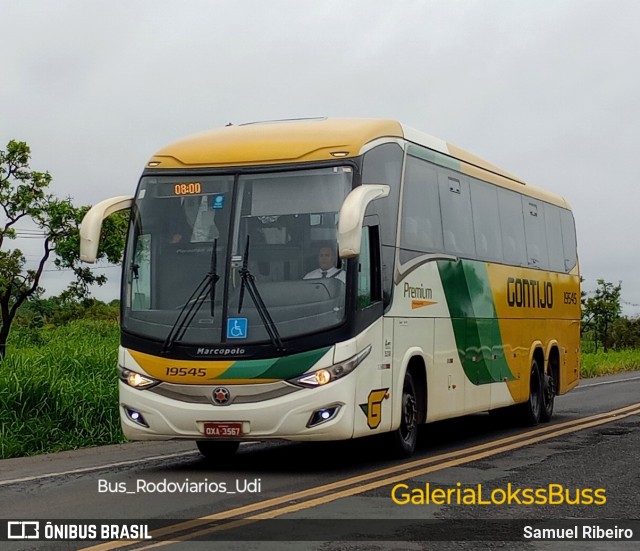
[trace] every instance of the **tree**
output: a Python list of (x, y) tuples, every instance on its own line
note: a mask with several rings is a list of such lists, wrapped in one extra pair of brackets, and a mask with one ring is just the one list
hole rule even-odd
[(586, 299), (583, 304), (583, 328), (593, 330), (596, 352), (598, 349), (598, 343), (602, 345), (604, 351), (607, 352), (611, 345), (611, 330), (613, 322), (620, 317), (621, 311), (621, 281), (617, 285), (601, 279), (597, 280), (598, 286), (593, 296)]
[[(54, 254), (57, 268), (72, 270), (76, 277), (67, 290), (67, 297), (85, 298), (89, 297), (89, 287), (94, 284), (103, 285), (107, 278), (103, 275), (95, 275), (91, 269), (79, 265), (79, 224), (89, 207), (74, 207), (70, 199), (58, 199), (47, 191), (53, 179), (48, 172), (39, 172), (30, 168), (31, 151), (26, 143), (13, 140), (8, 143), (6, 150), (0, 150), (0, 249), (0, 358), (5, 358), (7, 340), (18, 309), (28, 298), (43, 293), (39, 285), (46, 262)], [(5, 246), (17, 237), (15, 225), (22, 221), (29, 221), (37, 227), (43, 238), (43, 247), (36, 269), (27, 269), (25, 257), (20, 249)], [(112, 216), (103, 227), (99, 257), (114, 263), (121, 261), (127, 216)]]
[(640, 348), (640, 318), (620, 317), (612, 323), (611, 338), (614, 348), (618, 350), (627, 349), (636, 349)]

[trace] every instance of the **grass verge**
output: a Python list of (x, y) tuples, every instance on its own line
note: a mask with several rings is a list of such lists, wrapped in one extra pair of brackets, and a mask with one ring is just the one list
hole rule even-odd
[(640, 370), (640, 350), (634, 349), (632, 350), (609, 351), (605, 353), (601, 351), (589, 353), (583, 353), (581, 356), (581, 377), (588, 378), (606, 375), (620, 372)]
[(17, 457), (97, 445), (123, 442), (117, 410), (117, 356), (118, 328), (115, 322), (78, 320), (60, 327), (39, 331), (18, 329), (12, 333), (7, 357), (0, 364), (0, 458)]

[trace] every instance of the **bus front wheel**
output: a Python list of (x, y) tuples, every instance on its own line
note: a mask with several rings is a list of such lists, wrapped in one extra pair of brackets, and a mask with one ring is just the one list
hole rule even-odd
[(399, 428), (394, 431), (391, 435), (393, 449), (396, 455), (400, 457), (410, 457), (414, 452), (416, 447), (418, 427), (418, 418), (419, 414), (418, 403), (418, 398), (414, 380), (410, 372), (406, 372), (403, 385), (401, 411), (401, 420)]

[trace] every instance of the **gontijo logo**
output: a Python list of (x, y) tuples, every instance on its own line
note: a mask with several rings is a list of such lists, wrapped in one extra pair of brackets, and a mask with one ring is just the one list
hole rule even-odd
[(507, 302), (510, 307), (535, 308), (553, 308), (553, 287), (551, 282), (540, 281), (533, 279), (525, 279), (509, 277), (507, 280)]

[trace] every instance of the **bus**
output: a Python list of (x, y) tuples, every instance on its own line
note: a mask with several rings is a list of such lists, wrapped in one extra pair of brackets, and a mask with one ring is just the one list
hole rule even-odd
[(81, 260), (95, 262), (103, 219), (118, 210), (131, 209), (123, 265), (119, 359), (119, 410), (124, 434), (128, 440), (194, 440), (203, 457), (219, 459), (233, 455), (241, 442), (280, 439), (292, 441), (332, 441), (380, 435), (400, 458), (414, 454), (420, 424), (508, 407), (530, 426), (551, 420), (555, 398), (576, 386), (579, 380), (580, 284), (574, 218), (566, 199), (534, 186), (449, 143), (392, 120), (320, 118), (231, 125), (182, 139), (158, 151), (146, 164), (134, 195), (102, 200), (88, 212), (81, 225)]

